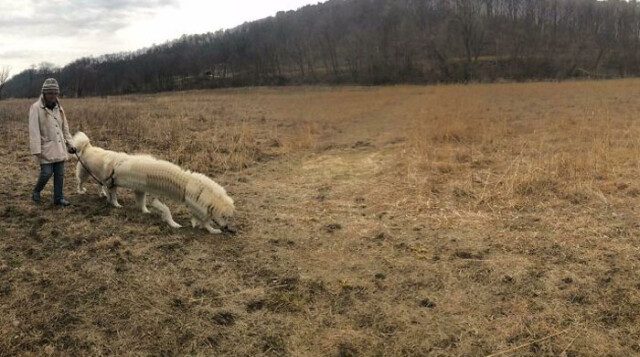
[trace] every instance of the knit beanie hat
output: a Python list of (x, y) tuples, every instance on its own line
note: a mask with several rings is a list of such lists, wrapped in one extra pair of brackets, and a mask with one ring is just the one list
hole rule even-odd
[(44, 81), (44, 83), (42, 87), (42, 93), (45, 94), (59, 94), (59, 86), (57, 80), (53, 78), (49, 78)]

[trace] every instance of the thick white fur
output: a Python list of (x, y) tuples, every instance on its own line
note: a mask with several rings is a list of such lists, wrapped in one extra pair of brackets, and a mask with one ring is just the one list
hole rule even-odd
[[(223, 228), (227, 227), (227, 219), (233, 216), (235, 209), (233, 200), (228, 196), (224, 188), (203, 174), (187, 171), (172, 163), (146, 155), (131, 155), (106, 150), (92, 146), (87, 136), (79, 131), (74, 137), (73, 142), (83, 163), (104, 183), (113, 172), (113, 178), (117, 187), (129, 188), (136, 192), (136, 199), (143, 212), (148, 213), (146, 205), (146, 194), (164, 197), (186, 204), (192, 213), (192, 226), (203, 228), (214, 234), (222, 232), (212, 227), (213, 221)], [(156, 198), (151, 203), (152, 209), (158, 213), (169, 225), (175, 228), (181, 227), (172, 219), (170, 209)], [(76, 172), (78, 182), (78, 189), (80, 193), (85, 193), (82, 183), (88, 179), (89, 175), (79, 162)], [(105, 194), (113, 205), (118, 206), (115, 187)]]

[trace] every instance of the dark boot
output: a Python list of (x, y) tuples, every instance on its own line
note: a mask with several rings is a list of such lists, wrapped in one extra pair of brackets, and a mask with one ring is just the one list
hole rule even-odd
[(41, 199), (40, 192), (33, 192), (32, 195), (32, 200), (35, 204), (39, 205), (41, 203)]
[(56, 206), (65, 207), (70, 206), (71, 204), (70, 202), (63, 198), (61, 199), (60, 199), (54, 203)]

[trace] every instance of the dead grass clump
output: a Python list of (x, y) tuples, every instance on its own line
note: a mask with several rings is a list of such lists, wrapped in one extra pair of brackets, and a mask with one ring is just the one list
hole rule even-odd
[(566, 190), (562, 196), (562, 198), (566, 199), (571, 203), (575, 205), (583, 205), (588, 203), (591, 201), (592, 195), (588, 192), (587, 192), (578, 188), (571, 190)]
[(101, 250), (108, 250), (113, 251), (117, 250), (121, 248), (123, 244), (122, 240), (118, 236), (114, 236), (107, 239), (99, 241), (96, 244), (96, 248), (100, 249)]
[(528, 180), (524, 180), (517, 183), (513, 191), (519, 195), (532, 197), (533, 196), (544, 196), (545, 194), (557, 192), (558, 186), (557, 182), (553, 180), (549, 179), (541, 178), (535, 178)]

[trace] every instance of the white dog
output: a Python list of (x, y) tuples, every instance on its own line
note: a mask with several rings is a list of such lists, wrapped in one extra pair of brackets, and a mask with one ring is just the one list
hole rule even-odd
[[(192, 214), (191, 224), (195, 227), (201, 227), (214, 234), (218, 234), (222, 231), (212, 227), (213, 222), (217, 223), (222, 229), (228, 229), (228, 219), (233, 216), (235, 210), (234, 203), (223, 188), (205, 175), (184, 170), (169, 162), (146, 155), (131, 155), (124, 153), (110, 151), (92, 146), (88, 137), (83, 132), (78, 132), (73, 138), (73, 144), (77, 148), (79, 157), (81, 161), (77, 164), (76, 175), (79, 193), (84, 193), (83, 183), (93, 174), (103, 185), (101, 191), (115, 207), (120, 207), (117, 201), (117, 186), (134, 190), (138, 205), (144, 214), (150, 212), (146, 206), (146, 198), (147, 194), (169, 198), (187, 205)], [(150, 204), (172, 228), (182, 227), (174, 221), (168, 207), (156, 198)]]

